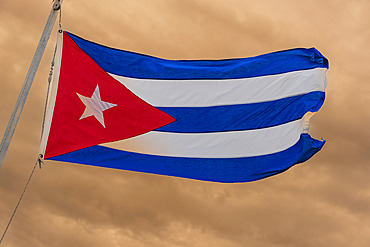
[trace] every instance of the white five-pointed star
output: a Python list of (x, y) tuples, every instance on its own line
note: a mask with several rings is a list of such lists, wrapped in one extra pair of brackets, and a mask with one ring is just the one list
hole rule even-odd
[(97, 85), (93, 94), (90, 98), (76, 93), (86, 107), (85, 110), (81, 116), (79, 120), (86, 118), (90, 116), (94, 116), (103, 126), (105, 129), (105, 126), (103, 112), (104, 111), (118, 105), (106, 102), (105, 102), (101, 100), (100, 93), (98, 85)]

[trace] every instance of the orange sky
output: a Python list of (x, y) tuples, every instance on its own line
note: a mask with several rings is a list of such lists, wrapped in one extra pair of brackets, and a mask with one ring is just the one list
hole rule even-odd
[[(280, 1), (266, 0), (255, 1), (245, 0), (112, 0), (100, 1), (64, 0), (62, 14), (63, 29), (93, 41), (109, 46), (170, 59), (198, 59), (244, 57), (297, 47), (315, 47), (329, 59), (327, 98), (323, 107), (311, 122), (311, 135), (316, 138), (324, 138), (327, 142), (322, 151), (305, 163), (294, 167), (285, 173), (256, 182), (239, 184), (220, 184), (124, 171), (113, 170), (48, 161), (42, 169), (37, 169), (10, 228), (3, 242), (3, 246), (78, 246), (183, 247), (187, 246), (242, 247), (249, 246), (258, 247), (287, 246), (370, 247), (370, 130), (366, 127), (370, 122), (370, 78), (369, 73), (370, 43), (370, 2), (366, 0), (346, 1), (313, 0), (309, 1), (284, 0)], [(0, 0), (0, 75), (1, 81), (0, 114), (0, 134), (4, 132), (50, 10), (51, 0)], [(4, 163), (0, 170), (0, 230), (2, 234), (27, 180), (37, 156), (48, 77), (56, 35), (55, 28), (47, 48)]]

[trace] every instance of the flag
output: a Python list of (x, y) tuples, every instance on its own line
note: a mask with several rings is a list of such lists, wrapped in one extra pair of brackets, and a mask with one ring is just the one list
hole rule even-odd
[(314, 48), (307, 49), (301, 48), (281, 51), (248, 58), (213, 60), (169, 60), (111, 48), (91, 42), (67, 32), (62, 32), (58, 38), (55, 72), (48, 98), (48, 103), (40, 150), (46, 159), (96, 166), (218, 182), (244, 182), (257, 180), (280, 173), (299, 163), (306, 161), (322, 148), (325, 141), (311, 138), (308, 131), (310, 117), (321, 108), (325, 98), (327, 59)]

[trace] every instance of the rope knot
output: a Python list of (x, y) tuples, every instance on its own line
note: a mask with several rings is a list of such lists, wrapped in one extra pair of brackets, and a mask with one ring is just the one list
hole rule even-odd
[(39, 165), (40, 170), (42, 167), (43, 164), (44, 166), (44, 161), (43, 156), (44, 155), (40, 154), (37, 160), (37, 162)]

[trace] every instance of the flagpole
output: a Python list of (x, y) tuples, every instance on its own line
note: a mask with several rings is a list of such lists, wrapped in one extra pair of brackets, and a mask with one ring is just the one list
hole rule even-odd
[(55, 0), (52, 7), (46, 24), (34, 55), (30, 66), (22, 87), (12, 114), (0, 145), (0, 167), (3, 162), (11, 140), (15, 131), (16, 126), (18, 122), (25, 103), (27, 97), (41, 60), (57, 17), (57, 14), (61, 7), (62, 0)]

